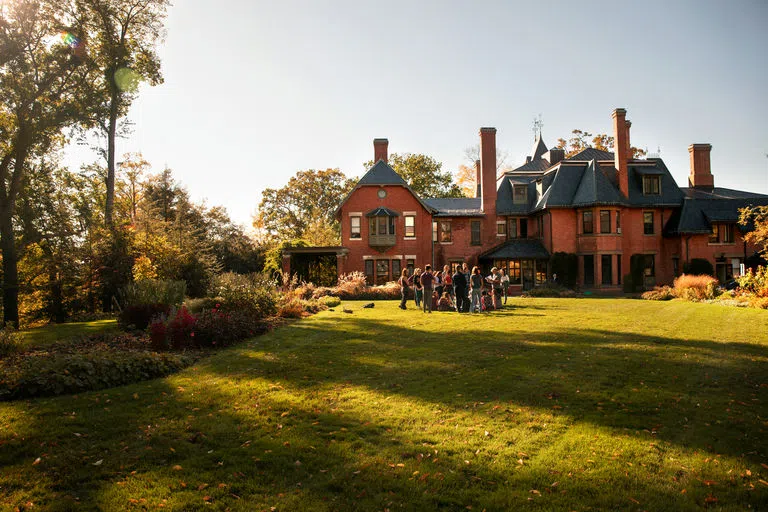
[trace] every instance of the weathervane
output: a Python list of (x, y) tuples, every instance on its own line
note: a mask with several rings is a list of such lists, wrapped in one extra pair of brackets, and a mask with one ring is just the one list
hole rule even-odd
[(533, 121), (532, 131), (534, 132), (534, 138), (536, 138), (536, 136), (541, 136), (541, 130), (543, 126), (542, 114), (539, 114), (537, 118), (535, 117)]

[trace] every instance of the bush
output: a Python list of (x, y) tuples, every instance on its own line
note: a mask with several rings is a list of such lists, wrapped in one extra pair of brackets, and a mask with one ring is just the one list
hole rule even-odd
[(300, 318), (304, 316), (305, 310), (304, 306), (299, 299), (294, 299), (283, 303), (279, 307), (277, 313), (279, 317), (284, 318)]
[(63, 353), (42, 352), (24, 355), (11, 362), (4, 362), (0, 367), (0, 400), (9, 400), (32, 397), (57, 395), (102, 389), (169, 375), (195, 362), (194, 356), (175, 354), (159, 354), (147, 351), (97, 350), (83, 353)]
[(183, 304), (191, 314), (197, 314), (203, 311), (208, 310), (219, 309), (224, 301), (222, 297), (205, 297), (201, 298), (188, 298)]
[(754, 271), (748, 268), (744, 275), (738, 278), (738, 283), (740, 288), (759, 297), (768, 297), (768, 267), (760, 266)]
[(215, 307), (211, 309), (206, 309), (197, 314), (194, 332), (194, 339), (197, 346), (204, 347), (220, 347), (230, 345), (242, 339), (264, 332), (265, 328), (263, 323), (246, 313), (238, 311), (227, 312)]
[(646, 300), (657, 300), (661, 301), (670, 300), (676, 297), (673, 289), (668, 286), (657, 287), (659, 286), (653, 288), (653, 290), (642, 293), (642, 298)]
[(705, 275), (714, 276), (714, 268), (712, 264), (709, 260), (700, 258), (693, 258), (689, 262), (685, 263), (683, 267), (683, 271), (685, 274), (696, 275)]
[(198, 346), (194, 339), (195, 331), (196, 317), (189, 312), (183, 305), (180, 309), (172, 309), (167, 315), (163, 315), (153, 321), (150, 325), (150, 337), (153, 349), (157, 351), (162, 351), (170, 349), (180, 350)]
[(118, 317), (118, 325), (125, 330), (133, 329), (145, 331), (152, 321), (156, 318), (163, 315), (167, 315), (171, 309), (171, 305), (163, 303), (148, 303), (146, 304), (138, 304), (128, 306), (123, 309)]
[(7, 324), (0, 332), (0, 357), (4, 357), (18, 352), (21, 350), (23, 343), (23, 339), (21, 335), (11, 324)]
[(677, 297), (690, 301), (700, 301), (710, 299), (715, 299), (718, 281), (710, 275), (688, 275), (684, 274), (674, 280), (674, 292)]
[(328, 296), (324, 296), (321, 300), (325, 306), (331, 308), (339, 306), (341, 303), (341, 299), (338, 299), (340, 298), (333, 296), (329, 295)]
[(564, 298), (576, 296), (576, 293), (571, 289), (555, 285), (548, 285), (533, 288), (522, 293), (520, 297), (529, 298)]
[(186, 292), (186, 284), (184, 281), (162, 280), (147, 279), (127, 284), (121, 291), (120, 295), (123, 307), (134, 305), (157, 304), (162, 304), (173, 306), (181, 304), (184, 300)]
[(768, 309), (768, 297), (760, 297), (754, 296), (749, 301), (749, 307), (761, 309)]
[(213, 288), (213, 296), (219, 297), (223, 300), (221, 308), (228, 311), (245, 311), (260, 319), (276, 314), (276, 298), (277, 292), (275, 283), (262, 274), (252, 274), (246, 275), (230, 273), (226, 273), (216, 277)]

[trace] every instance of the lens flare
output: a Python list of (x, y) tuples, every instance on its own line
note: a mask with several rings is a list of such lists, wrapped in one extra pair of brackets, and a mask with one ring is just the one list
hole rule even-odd
[(74, 49), (80, 44), (80, 39), (75, 36), (71, 33), (67, 32), (61, 32), (61, 38), (64, 43)]
[(114, 77), (115, 83), (120, 90), (129, 92), (133, 92), (137, 89), (140, 79), (139, 74), (129, 68), (124, 67), (119, 69), (115, 72)]

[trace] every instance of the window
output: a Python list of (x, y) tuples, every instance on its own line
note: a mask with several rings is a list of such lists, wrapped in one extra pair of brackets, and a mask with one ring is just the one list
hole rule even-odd
[(673, 269), (673, 273), (674, 277), (678, 277), (680, 275), (679, 270), (679, 257), (673, 257), (672, 259)]
[(526, 218), (522, 218), (520, 219), (519, 234), (519, 238), (527, 238), (528, 224), (527, 220)]
[(527, 185), (513, 185), (513, 204), (527, 204)]
[(651, 255), (644, 255), (643, 262), (643, 273), (645, 277), (651, 277), (655, 276), (655, 255), (649, 254)]
[(395, 217), (385, 216), (378, 216), (369, 218), (369, 235), (375, 236), (376, 235), (395, 235)]
[(733, 224), (727, 224), (723, 223), (721, 224), (713, 223), (712, 226), (712, 231), (709, 237), (709, 243), (734, 243), (734, 235)]
[(583, 221), (583, 234), (593, 234), (593, 211), (585, 211), (582, 213)]
[(478, 220), (471, 220), (471, 245), (481, 245), (481, 222)]
[(610, 233), (611, 231), (610, 215), (610, 211), (606, 210), (600, 210), (600, 233)]
[(415, 216), (409, 215), (404, 216), (405, 230), (404, 237), (416, 237), (415, 228)]
[(497, 236), (501, 237), (505, 237), (506, 235), (506, 223), (503, 221), (497, 221), (496, 227), (497, 229)]
[(613, 285), (612, 272), (612, 265), (613, 255), (601, 255), (601, 281), (602, 285)]
[(433, 221), (432, 228), (432, 241), (437, 243), (438, 239), (438, 223), (437, 221)]
[(594, 286), (595, 282), (594, 280), (595, 276), (594, 271), (594, 255), (586, 255), (583, 257), (584, 271), (583, 275), (584, 277), (584, 285), (589, 287)]
[(508, 233), (508, 237), (511, 239), (518, 238), (517, 219), (515, 218), (511, 218), (513, 219), (509, 219), (508, 226), (509, 226)]
[(644, 226), (644, 235), (650, 235), (654, 234), (654, 216), (653, 212), (643, 212)]
[(409, 271), (409, 275), (413, 275), (413, 273), (415, 266), (415, 260), (413, 259), (406, 259), (406, 267)]
[(622, 284), (622, 273), (621, 260), (622, 256), (620, 254), (616, 256), (617, 276), (617, 284), (620, 285)]
[(403, 262), (399, 259), (393, 259), (391, 262), (392, 275), (391, 279), (394, 280), (398, 279), (401, 273), (401, 264)]
[(616, 233), (621, 233), (620, 211), (616, 211), (615, 213), (616, 225)]
[(543, 238), (544, 234), (544, 217), (540, 215), (537, 219), (538, 225), (538, 238)]
[(510, 280), (510, 284), (521, 284), (521, 268), (519, 260), (510, 260), (508, 267), (508, 275)]
[(374, 284), (374, 261), (371, 259), (366, 259), (364, 263), (365, 274), (367, 283), (371, 285)]
[(385, 284), (389, 279), (389, 260), (376, 260), (376, 284)]
[(448, 243), (452, 242), (452, 238), (451, 223), (450, 221), (439, 221), (439, 239), (440, 243)]
[(350, 239), (361, 239), (361, 216), (350, 216)]
[(643, 176), (643, 195), (660, 195), (660, 176)]

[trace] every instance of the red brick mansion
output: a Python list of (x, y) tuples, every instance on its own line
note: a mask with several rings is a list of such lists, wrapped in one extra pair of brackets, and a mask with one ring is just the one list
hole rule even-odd
[[(737, 224), (739, 208), (751, 205), (768, 205), (768, 196), (716, 187), (710, 167), (710, 144), (689, 145), (690, 171), (687, 187), (679, 187), (660, 158), (632, 159), (630, 153), (630, 125), (624, 109), (616, 108), (612, 115), (615, 154), (590, 148), (566, 159), (562, 149), (548, 149), (539, 136), (526, 163), (497, 177), (496, 128), (480, 128), (480, 159), (476, 164), (477, 194), (474, 198), (440, 199), (419, 197), (388, 164), (388, 140), (374, 139), (374, 163), (340, 205), (336, 214), (341, 226), (341, 247), (324, 248), (336, 254), (338, 274), (363, 271), (372, 284), (396, 280), (403, 267), (438, 266), (466, 262), (487, 269), (494, 266), (507, 269), (513, 289), (529, 289), (551, 279), (550, 257), (559, 252), (576, 254), (579, 287), (590, 289), (620, 290), (631, 265), (641, 265), (644, 286), (671, 282), (693, 258), (709, 260), (721, 282), (739, 273), (739, 265), (756, 251), (742, 240), (742, 227)], [(284, 269), (290, 270), (291, 251), (284, 254)]]

